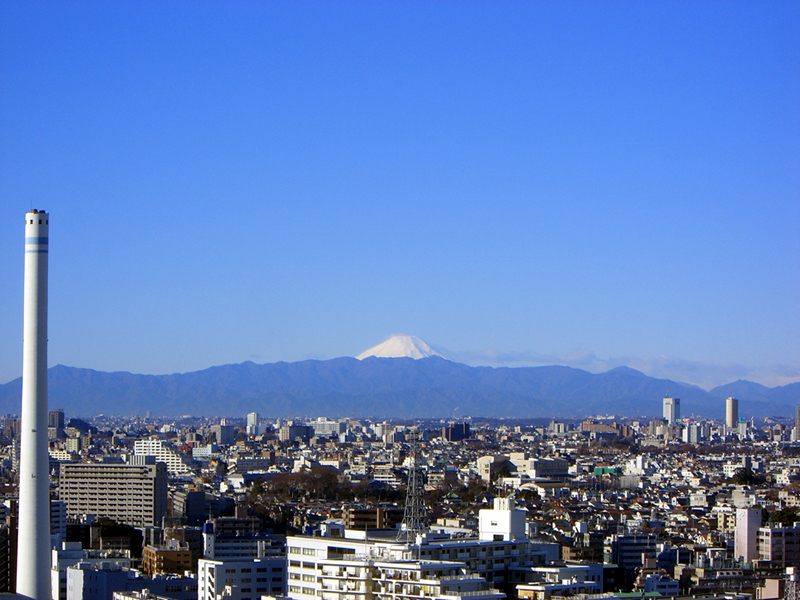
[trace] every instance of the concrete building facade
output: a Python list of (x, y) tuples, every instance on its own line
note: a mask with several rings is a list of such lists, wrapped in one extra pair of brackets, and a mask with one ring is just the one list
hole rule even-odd
[(167, 512), (168, 471), (164, 463), (135, 465), (99, 463), (95, 464), (62, 464), (59, 482), (59, 498), (66, 504), (68, 517), (76, 519), (85, 514), (107, 517), (115, 521), (137, 527), (147, 527), (160, 526), (162, 518)]
[(663, 416), (667, 421), (669, 426), (674, 426), (680, 418), (680, 399), (667, 396), (665, 396), (663, 400)]

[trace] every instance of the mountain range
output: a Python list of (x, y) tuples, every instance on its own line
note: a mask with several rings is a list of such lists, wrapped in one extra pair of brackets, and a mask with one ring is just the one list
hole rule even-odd
[[(732, 395), (739, 398), (740, 417), (792, 416), (800, 399), (800, 382), (773, 389), (743, 380), (706, 391), (688, 384), (650, 377), (624, 366), (599, 374), (562, 366), (504, 368), (472, 367), (434, 356), (424, 358), (392, 357), (343, 358), (257, 364), (251, 362), (218, 366), (195, 372), (166, 375), (143, 375), (124, 372), (105, 372), (59, 365), (48, 370), (49, 407), (63, 408), (68, 416), (121, 415), (144, 415), (148, 410), (154, 416), (242, 416), (254, 410), (268, 417), (330, 417), (417, 418), (465, 416), (502, 417), (583, 417), (588, 415), (661, 416), (664, 395), (681, 398), (681, 415), (724, 419), (724, 399)], [(0, 386), (0, 411), (9, 414), (20, 413), (21, 378)]]

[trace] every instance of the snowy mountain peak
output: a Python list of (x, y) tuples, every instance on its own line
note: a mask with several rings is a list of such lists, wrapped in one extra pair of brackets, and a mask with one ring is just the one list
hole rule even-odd
[(446, 357), (432, 349), (427, 343), (417, 337), (404, 335), (397, 335), (355, 357), (360, 360), (370, 356), (396, 358), (394, 357), (408, 357), (416, 359), (424, 358), (432, 356), (437, 356), (446, 359)]

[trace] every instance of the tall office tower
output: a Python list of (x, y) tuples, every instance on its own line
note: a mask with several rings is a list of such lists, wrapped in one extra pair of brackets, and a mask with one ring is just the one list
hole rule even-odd
[(796, 408), (795, 429), (795, 441), (800, 438), (800, 404), (798, 404)]
[(668, 425), (673, 426), (680, 418), (680, 399), (667, 396), (665, 396), (663, 400), (663, 417), (668, 421)]
[(732, 397), (726, 398), (726, 418), (725, 423), (727, 429), (733, 429), (737, 428), (739, 419), (738, 414), (738, 399)]
[(259, 423), (260, 419), (257, 412), (252, 412), (247, 414), (246, 419), (246, 431), (247, 435), (259, 435), (264, 432), (260, 430)]
[(64, 413), (63, 409), (57, 409), (48, 412), (48, 427), (54, 428), (63, 429), (65, 425)]
[(43, 211), (33, 210), (26, 214), (25, 231), (23, 357), (19, 483), (19, 518), (17, 572), (17, 594), (37, 600), (50, 600), (50, 509), (49, 486), (47, 378), (47, 297), (49, 230), (49, 215)]

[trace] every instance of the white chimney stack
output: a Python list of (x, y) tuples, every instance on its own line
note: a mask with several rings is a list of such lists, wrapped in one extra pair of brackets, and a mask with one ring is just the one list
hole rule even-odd
[(34, 210), (26, 214), (25, 237), (23, 360), (19, 487), (18, 553), (17, 560), (17, 594), (36, 600), (49, 600), (51, 595), (50, 584), (50, 510), (49, 485), (47, 367), (47, 323), (49, 216), (46, 212)]

